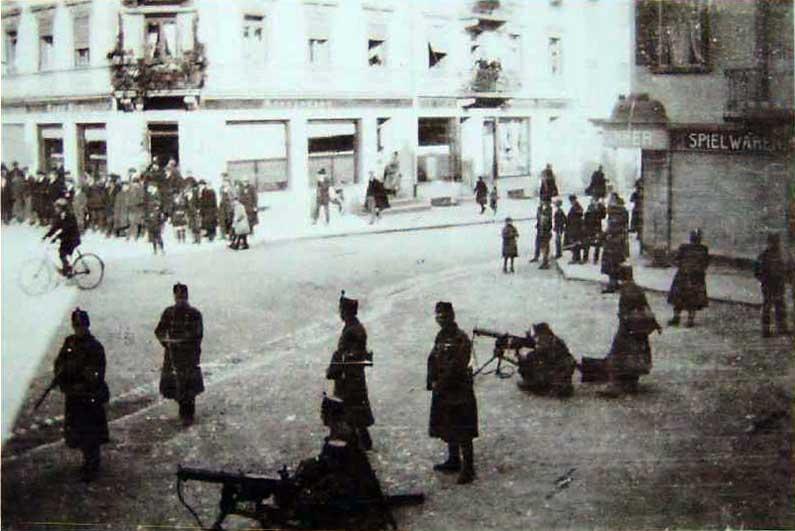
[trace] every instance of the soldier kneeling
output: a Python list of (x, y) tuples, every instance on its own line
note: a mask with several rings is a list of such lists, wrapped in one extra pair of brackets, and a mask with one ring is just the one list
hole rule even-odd
[(576, 366), (576, 361), (571, 354), (565, 343), (552, 332), (547, 323), (541, 323), (533, 325), (535, 337), (535, 350), (525, 355), (519, 355), (519, 372), (523, 380), (517, 384), (520, 388), (535, 394), (552, 396), (562, 398), (572, 396), (574, 389), (572, 383), (572, 376)]

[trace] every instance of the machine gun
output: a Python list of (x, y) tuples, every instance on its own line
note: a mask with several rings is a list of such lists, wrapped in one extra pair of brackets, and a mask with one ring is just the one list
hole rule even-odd
[[(237, 515), (257, 521), (263, 529), (284, 528), (313, 528), (306, 522), (313, 522), (317, 516), (325, 507), (304, 505), (299, 502), (300, 490), (295, 477), (290, 477), (285, 465), (279, 472), (279, 478), (272, 478), (234, 473), (230, 473), (178, 466), (177, 473), (177, 491), (180, 502), (187, 508), (201, 529), (206, 529), (194, 509), (186, 503), (182, 494), (182, 482), (190, 480), (223, 484), (218, 516), (210, 529), (221, 531), (223, 522), (228, 515)], [(394, 529), (398, 529), (389, 509), (396, 506), (420, 504), (424, 502), (424, 494), (383, 495), (379, 487), (378, 499), (355, 500), (357, 506), (375, 505), (383, 512), (387, 523)]]
[[(474, 377), (483, 372), (486, 367), (496, 360), (498, 366), (492, 371), (486, 372), (483, 374), (489, 374), (493, 372), (498, 378), (509, 378), (514, 373), (502, 370), (502, 362), (504, 361), (518, 367), (520, 357), (519, 352), (521, 348), (535, 349), (535, 340), (529, 335), (523, 337), (483, 328), (473, 328), (473, 338), (477, 336), (483, 336), (495, 339), (495, 344), (492, 357), (476, 370), (473, 374)], [(514, 359), (505, 356), (505, 352), (509, 350), (514, 351)]]

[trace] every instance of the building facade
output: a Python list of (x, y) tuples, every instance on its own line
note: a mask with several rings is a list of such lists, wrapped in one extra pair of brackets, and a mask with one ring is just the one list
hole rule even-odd
[(633, 22), (625, 29), (632, 37), (633, 62), (630, 94), (617, 103), (609, 119), (595, 121), (603, 126), (604, 158), (614, 160), (625, 169), (626, 179), (642, 178), (644, 193), (643, 243), (651, 252), (663, 257), (687, 240), (690, 231), (700, 228), (715, 255), (744, 259), (755, 258), (764, 246), (766, 232), (776, 232), (791, 242), (795, 241), (795, 170), (793, 166), (795, 85), (793, 79), (795, 29), (792, 0), (685, 1), (637, 0), (623, 3)]
[(6, 164), (14, 160), (33, 169), (47, 169), (60, 162), (72, 172), (126, 173), (127, 167), (142, 167), (156, 155), (162, 164), (173, 157), (185, 172), (218, 183), (223, 172), (253, 179), (260, 190), (298, 198), (311, 197), (316, 171), (324, 167), (336, 183), (362, 191), (371, 170), (379, 177), (396, 152), (401, 167), (401, 196), (468, 193), (478, 176), (503, 180), (508, 188), (535, 190), (536, 176), (547, 163), (554, 165), (563, 189), (581, 190), (600, 158), (599, 130), (588, 119), (608, 113), (618, 94), (629, 92), (630, 37), (604, 39), (604, 27), (630, 23), (625, 5), (601, 0), (476, 1), (318, 0), (62, 0), (51, 2), (3, 2), (2, 156)]

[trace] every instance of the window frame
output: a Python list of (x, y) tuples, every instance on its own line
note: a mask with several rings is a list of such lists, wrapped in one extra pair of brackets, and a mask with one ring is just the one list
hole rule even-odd
[[(89, 12), (77, 12), (72, 15), (73, 31), (73, 59), (75, 68), (85, 68), (90, 67), (91, 61), (90, 32), (90, 25), (91, 17)], [(78, 19), (85, 19), (86, 37), (87, 41), (84, 46), (78, 47), (77, 40), (77, 29)], [(85, 50), (85, 62), (81, 62), (81, 51)]]
[[(664, 48), (662, 41), (663, 26), (666, 10), (670, 13), (674, 9), (683, 8), (678, 4), (673, 4), (664, 0), (637, 0), (635, 4), (635, 64), (639, 66), (646, 66), (653, 74), (703, 74), (712, 72), (711, 57), (711, 29), (710, 22), (711, 16), (708, 0), (693, 0), (699, 10), (698, 17), (698, 23), (701, 27), (700, 43), (702, 47), (703, 62), (699, 62), (684, 64), (675, 64), (671, 62), (663, 62)], [(656, 28), (652, 27), (654, 17), (656, 21)], [(693, 55), (692, 44), (689, 53)]]
[[(144, 58), (148, 60), (157, 61), (165, 61), (169, 59), (177, 59), (182, 56), (181, 43), (181, 37), (176, 12), (159, 12), (144, 15), (143, 26), (144, 37), (143, 35)], [(172, 24), (174, 28), (174, 49), (170, 55), (165, 53), (167, 43), (165, 37), (164, 24)], [(149, 36), (150, 34), (149, 27), (154, 24), (158, 26), (158, 39), (157, 46), (150, 50)], [(160, 54), (156, 57), (155, 50), (160, 50)]]
[(562, 39), (561, 35), (549, 35), (547, 49), (548, 49), (549, 73), (552, 77), (557, 78), (562, 77), (563, 74)]
[[(244, 63), (263, 64), (267, 61), (268, 56), (267, 49), (267, 26), (268, 20), (266, 15), (259, 13), (243, 13), (241, 37), (243, 41), (242, 51)], [(259, 30), (260, 34), (258, 40), (253, 38), (252, 30)], [(259, 52), (255, 53), (258, 46)]]

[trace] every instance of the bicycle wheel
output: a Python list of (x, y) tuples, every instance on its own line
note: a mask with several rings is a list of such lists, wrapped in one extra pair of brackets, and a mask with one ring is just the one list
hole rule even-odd
[(104, 264), (100, 258), (93, 254), (82, 254), (77, 258), (72, 266), (72, 277), (76, 282), (79, 289), (89, 290), (98, 286), (102, 281), (104, 274)]
[(22, 291), (29, 295), (35, 296), (47, 293), (53, 289), (56, 281), (54, 275), (56, 274), (48, 260), (39, 258), (30, 258), (23, 263), (18, 275), (19, 284)]

